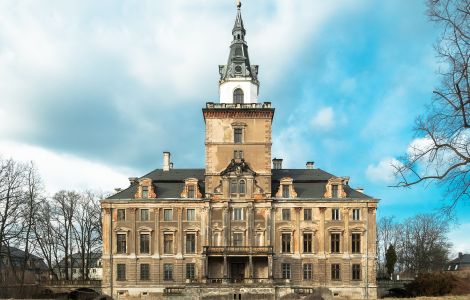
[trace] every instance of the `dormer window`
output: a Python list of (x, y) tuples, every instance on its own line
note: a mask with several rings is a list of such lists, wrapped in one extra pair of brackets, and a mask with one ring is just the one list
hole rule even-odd
[(233, 101), (236, 105), (238, 103), (240, 104), (244, 103), (244, 94), (242, 89), (238, 88), (234, 90), (233, 97)]
[(282, 185), (282, 198), (290, 198), (289, 185)]
[(185, 180), (185, 185), (183, 190), (181, 193), (181, 197), (193, 199), (194, 198), (199, 198), (203, 197), (199, 190), (198, 185), (198, 179), (194, 178), (188, 178), (186, 179)]
[(138, 181), (139, 185), (135, 194), (135, 198), (147, 199), (150, 198), (156, 198), (156, 194), (155, 189), (152, 183), (152, 179), (148, 178), (142, 178)]
[(149, 190), (148, 186), (142, 186), (142, 198), (148, 198), (148, 190)]
[(347, 196), (346, 192), (345, 191), (345, 187), (348, 183), (349, 177), (333, 177), (328, 180), (328, 181), (326, 185), (326, 190), (324, 194), (325, 199), (326, 198), (346, 198)]
[(278, 198), (284, 198), (286, 199), (293, 198), (297, 197), (297, 194), (294, 188), (293, 181), (293, 179), (289, 177), (285, 177), (280, 180), (280, 184), (277, 192), (275, 196)]
[(338, 198), (338, 185), (334, 184), (336, 185), (332, 185), (332, 198)]
[(189, 187), (188, 185), (188, 198), (195, 198), (195, 189), (194, 185), (190, 185)]

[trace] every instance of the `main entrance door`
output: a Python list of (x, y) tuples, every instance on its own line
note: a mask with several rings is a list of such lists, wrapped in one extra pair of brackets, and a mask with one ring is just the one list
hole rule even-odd
[(244, 278), (245, 274), (245, 264), (243, 263), (231, 263), (231, 278), (232, 282), (242, 282)]

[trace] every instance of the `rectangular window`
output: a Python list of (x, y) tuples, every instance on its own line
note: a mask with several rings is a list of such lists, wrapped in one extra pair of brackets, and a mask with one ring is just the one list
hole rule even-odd
[(124, 264), (117, 264), (117, 280), (122, 281), (126, 280), (126, 265)]
[(239, 159), (243, 159), (244, 158), (244, 154), (242, 150), (240, 150), (238, 154), (239, 155)]
[(148, 198), (149, 192), (149, 187), (147, 186), (142, 186), (142, 198)]
[(338, 208), (334, 208), (330, 211), (332, 211), (332, 220), (340, 220), (340, 213)]
[(173, 254), (173, 234), (164, 234), (164, 253), (167, 254)]
[(289, 185), (282, 185), (282, 198), (289, 198), (290, 196)]
[(117, 234), (117, 253), (121, 254), (126, 253), (126, 234)]
[(360, 219), (360, 209), (353, 209), (353, 220), (355, 221), (359, 221)]
[(194, 279), (195, 277), (195, 264), (193, 263), (187, 263), (186, 266), (186, 279)]
[(243, 220), (242, 208), (233, 208), (232, 216), (232, 220)]
[(230, 192), (231, 196), (236, 196), (238, 193), (238, 185), (236, 180), (232, 180), (230, 183)]
[(361, 234), (357, 233), (353, 233), (352, 236), (352, 247), (351, 249), (352, 253), (360, 253), (361, 239)]
[(338, 198), (338, 185), (332, 185), (332, 198)]
[(140, 221), (148, 221), (149, 219), (149, 209), (140, 209)]
[(242, 143), (242, 129), (240, 128), (235, 128), (234, 131), (234, 143)]
[(284, 253), (290, 253), (291, 251), (291, 234), (289, 233), (284, 233), (283, 235), (282, 233), (281, 244), (282, 244), (281, 248), (281, 252)]
[(125, 209), (117, 209), (117, 220), (120, 221), (125, 221)]
[(291, 277), (291, 265), (288, 263), (282, 263), (282, 278), (285, 279), (290, 279)]
[(240, 180), (239, 183), (239, 193), (241, 196), (245, 194), (246, 192), (246, 185), (244, 180)]
[(312, 244), (313, 240), (312, 237), (312, 233), (304, 233), (303, 236), (303, 252), (306, 253), (312, 253)]
[(173, 264), (164, 264), (164, 280), (166, 281), (173, 280)]
[(189, 185), (188, 188), (188, 198), (195, 198), (195, 186), (193, 185)]
[(312, 220), (312, 209), (304, 209), (304, 220), (309, 221), (307, 220)]
[(291, 220), (290, 209), (282, 209), (282, 219), (283, 221), (287, 221)]
[(196, 238), (195, 234), (186, 234), (186, 253), (195, 253), (196, 249)]
[(338, 233), (332, 233), (331, 236), (331, 253), (339, 253), (340, 251), (340, 234)]
[(148, 264), (140, 264), (140, 280), (149, 280), (150, 278), (150, 265)]
[(338, 264), (332, 264), (331, 267), (331, 279), (334, 280), (340, 280), (340, 265)]
[(189, 221), (195, 221), (195, 209), (186, 209), (186, 220)]
[(352, 280), (361, 280), (361, 265), (359, 264), (353, 264), (352, 267)]
[(244, 154), (242, 150), (234, 150), (234, 159), (243, 159), (244, 157), (244, 155), (242, 154)]
[(313, 269), (313, 265), (309, 263), (310, 264), (304, 264), (303, 267), (303, 279), (306, 280), (311, 280), (313, 276), (312, 277)]
[(243, 233), (233, 233), (233, 240), (232, 242), (233, 246), (243, 246)]
[(164, 221), (172, 221), (173, 219), (173, 210), (171, 209), (164, 209)]
[(145, 254), (151, 253), (150, 252), (150, 234), (140, 234), (140, 253)]

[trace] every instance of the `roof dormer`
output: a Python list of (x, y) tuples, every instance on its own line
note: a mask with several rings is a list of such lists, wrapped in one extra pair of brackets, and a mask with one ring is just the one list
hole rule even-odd
[(135, 194), (135, 198), (138, 199), (144, 199), (155, 198), (157, 197), (155, 188), (153, 184), (152, 183), (152, 179), (148, 178), (142, 178), (138, 180), (138, 184), (137, 190)]
[(333, 177), (328, 180), (328, 181), (326, 185), (326, 190), (324, 194), (325, 199), (326, 198), (331, 198), (335, 199), (340, 198), (344, 198), (348, 197), (345, 191), (344, 186), (347, 185), (349, 181), (349, 177)]
[(185, 178), (185, 183), (183, 191), (181, 193), (181, 197), (186, 198), (192, 199), (193, 198), (202, 198), (202, 194), (200, 191), (198, 184), (198, 179), (194, 178), (187, 178), (186, 180)]

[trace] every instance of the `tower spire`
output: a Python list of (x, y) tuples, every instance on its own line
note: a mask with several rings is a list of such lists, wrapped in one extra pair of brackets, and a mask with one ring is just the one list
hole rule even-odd
[(242, 89), (246, 96), (244, 102), (247, 103), (252, 103), (257, 101), (259, 83), (257, 78), (258, 72), (258, 66), (250, 64), (247, 44), (245, 40), (246, 30), (245, 30), (241, 13), (241, 2), (237, 0), (237, 11), (234, 25), (232, 31), (233, 39), (230, 46), (230, 51), (227, 63), (228, 64), (219, 66), (220, 80), (219, 79), (221, 102), (228, 102), (231, 97), (222, 92), (222, 85), (226, 85), (230, 82), (230, 86), (235, 85), (240, 87), (245, 86), (247, 87)]

